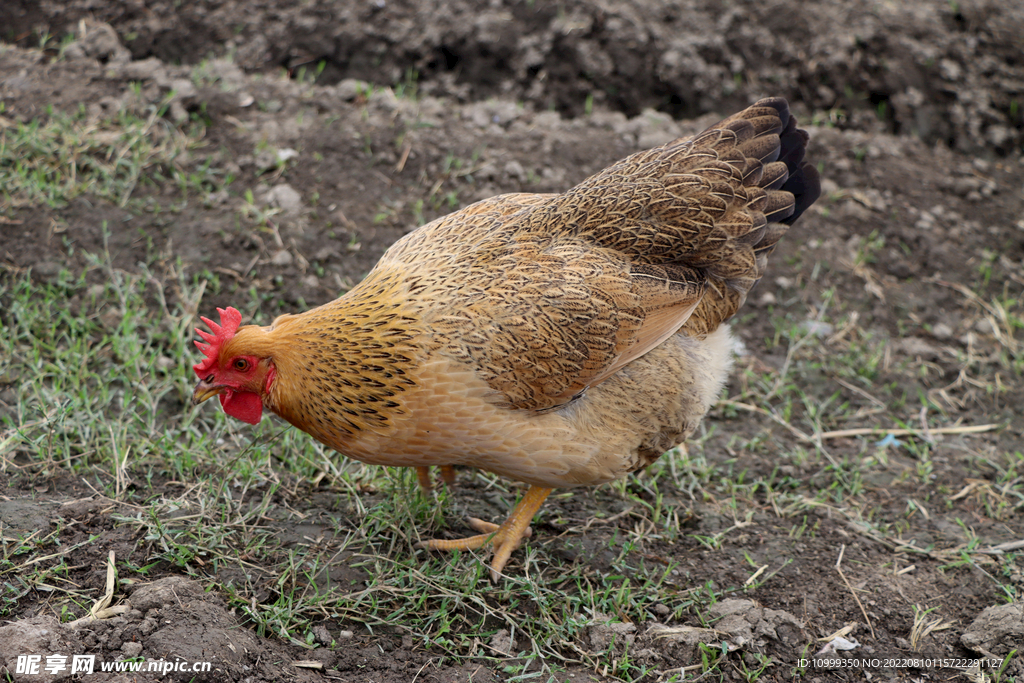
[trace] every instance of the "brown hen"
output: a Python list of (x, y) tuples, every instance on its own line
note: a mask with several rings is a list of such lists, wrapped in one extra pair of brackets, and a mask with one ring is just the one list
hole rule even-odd
[(455, 541), (433, 540), (422, 545), (437, 549), (470, 549), (493, 543), (492, 576), (496, 578), (528, 530), (530, 520), (553, 488), (598, 485), (646, 467), (668, 449), (690, 436), (720, 391), (730, 366), (733, 342), (725, 322), (735, 314), (766, 268), (766, 258), (787, 229), (819, 195), (818, 173), (803, 160), (807, 139), (782, 99), (765, 99), (695, 136), (632, 155), (561, 194), (509, 194), (482, 201), (419, 228), (394, 244), (360, 284), (337, 300), (301, 314), (280, 316), (270, 327), (244, 326), (236, 309), (221, 310), (221, 325), (205, 319), (214, 333), (201, 332), (206, 359), (196, 365), (195, 404), (218, 394), (227, 413), (256, 424), (264, 407), (343, 454), (373, 464), (416, 467), (423, 483), (429, 481), (427, 466), (473, 466), (531, 485), (503, 525), (472, 521), (480, 535)]

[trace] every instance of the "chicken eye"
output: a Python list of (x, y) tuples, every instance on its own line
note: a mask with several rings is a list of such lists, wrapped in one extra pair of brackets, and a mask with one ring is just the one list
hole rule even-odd
[(234, 361), (233, 365), (235, 369), (240, 372), (246, 372), (249, 368), (249, 361), (243, 358), (239, 358)]

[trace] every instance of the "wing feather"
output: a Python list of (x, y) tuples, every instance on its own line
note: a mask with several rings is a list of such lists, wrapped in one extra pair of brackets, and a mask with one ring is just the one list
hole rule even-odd
[(796, 128), (784, 99), (763, 100), (698, 135), (632, 155), (559, 195), (508, 194), (479, 202), (414, 231), (391, 247), (377, 268), (401, 270), (430, 330), (429, 349), (473, 366), (494, 390), (497, 403), (524, 410), (550, 410), (602, 381), (678, 332), (703, 336), (733, 315), (764, 271), (766, 257), (788, 226), (819, 194), (817, 175), (802, 159), (808, 135)]

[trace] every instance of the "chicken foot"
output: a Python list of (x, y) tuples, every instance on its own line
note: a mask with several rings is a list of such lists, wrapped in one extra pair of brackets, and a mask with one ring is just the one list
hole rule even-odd
[(471, 517), (469, 523), (475, 529), (484, 533), (469, 537), (455, 540), (435, 539), (419, 542), (416, 547), (437, 550), (468, 550), (480, 548), (488, 543), (493, 543), (495, 552), (491, 565), (491, 581), (497, 582), (512, 552), (519, 547), (523, 539), (531, 535), (530, 523), (534, 516), (553, 489), (535, 486), (531, 486), (504, 523), (499, 526)]

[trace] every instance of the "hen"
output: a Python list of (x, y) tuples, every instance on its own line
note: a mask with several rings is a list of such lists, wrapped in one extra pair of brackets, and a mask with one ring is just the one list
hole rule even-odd
[(482, 201), (420, 227), (394, 244), (364, 280), (341, 298), (301, 314), (280, 316), (269, 327), (243, 326), (237, 309), (220, 309), (220, 325), (204, 318), (213, 333), (197, 330), (206, 359), (193, 366), (200, 380), (192, 396), (195, 405), (217, 394), (227, 414), (257, 424), (264, 407), (341, 453), (371, 464), (417, 467), (421, 482), (429, 482), (428, 466), (472, 466), (529, 484), (529, 489), (502, 526), (471, 520), (479, 535), (459, 540), (431, 540), (420, 545), (436, 549), (470, 549), (493, 543), (492, 577), (496, 579), (528, 531), (531, 519), (553, 488), (596, 485), (642, 469), (691, 434), (718, 395), (730, 368), (733, 344), (727, 325), (765, 269), (767, 256), (790, 226), (820, 195), (818, 174), (803, 158), (808, 137), (791, 116), (785, 99), (764, 99), (699, 134), (627, 157), (562, 194), (506, 194)]

